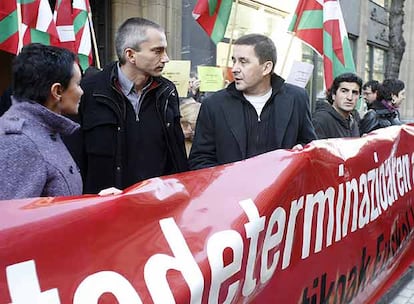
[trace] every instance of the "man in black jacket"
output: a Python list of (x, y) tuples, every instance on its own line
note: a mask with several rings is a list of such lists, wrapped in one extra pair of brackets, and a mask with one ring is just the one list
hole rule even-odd
[(84, 182), (84, 193), (96, 193), (105, 188), (112, 187), (123, 189), (145, 179), (184, 171), (188, 169), (183, 135), (180, 123), (179, 102), (177, 90), (172, 82), (161, 76), (162, 70), (169, 59), (166, 52), (167, 44), (165, 32), (157, 23), (141, 18), (130, 18), (123, 23), (117, 31), (115, 40), (116, 50), (119, 61), (109, 65), (101, 72), (87, 78), (82, 84), (84, 93), (80, 106), (80, 121), (82, 128), (82, 152), (78, 161)]
[(196, 126), (195, 135), (189, 158), (190, 169), (198, 169), (237, 161), (280, 148), (291, 148), (298, 144), (305, 144), (316, 138), (313, 126), (311, 122), (308, 97), (305, 90), (296, 86), (285, 83), (283, 78), (273, 73), (276, 62), (276, 48), (271, 39), (263, 35), (257, 34), (250, 34), (241, 37), (235, 41), (232, 55), (233, 65), (232, 72), (235, 80), (225, 89), (221, 90), (210, 96), (205, 98), (201, 107)]
[(327, 101), (322, 101), (318, 103), (314, 114), (313, 115), (313, 122), (317, 135), (319, 139), (331, 138), (354, 137), (359, 137), (358, 119), (354, 116), (358, 114), (354, 110), (359, 97), (361, 93), (362, 79), (354, 73), (344, 73), (335, 78), (328, 92)]

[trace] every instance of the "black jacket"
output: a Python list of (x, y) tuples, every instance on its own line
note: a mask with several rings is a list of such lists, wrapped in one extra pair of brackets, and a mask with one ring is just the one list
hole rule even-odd
[(377, 129), (386, 127), (394, 125), (401, 125), (402, 123), (400, 120), (398, 110), (391, 107), (387, 108), (381, 101), (376, 100), (371, 106), (370, 110), (366, 113), (360, 123), (360, 131), (361, 135), (372, 131)]
[(150, 87), (144, 94), (141, 100), (140, 118), (137, 122), (133, 107), (127, 98), (121, 93), (117, 78), (117, 63), (112, 63), (101, 72), (86, 79), (82, 84), (84, 92), (79, 109), (81, 132), (82, 151), (77, 150), (74, 154), (80, 167), (84, 183), (84, 193), (96, 193), (105, 188), (113, 186), (122, 189), (147, 178), (185, 171), (188, 167), (184, 143), (184, 138), (180, 124), (179, 102), (178, 95), (174, 84), (163, 77), (155, 77)]
[[(244, 97), (242, 92), (236, 89), (233, 82), (227, 88), (219, 91), (205, 99), (201, 107), (196, 126), (195, 135), (189, 158), (190, 169), (198, 169), (233, 162), (247, 158), (247, 136), (243, 102), (248, 102)], [(308, 97), (305, 90), (291, 84), (281, 83), (283, 79), (274, 74), (272, 78), (272, 86), (273, 90), (270, 99), (273, 99), (271, 104), (276, 132), (274, 134), (276, 145), (275, 149), (288, 149), (298, 144), (306, 144), (316, 138), (315, 132), (311, 122)]]
[(325, 101), (320, 101), (317, 105), (312, 119), (315, 130), (317, 135), (319, 139), (332, 138), (355, 137), (359, 137), (359, 132), (358, 123), (355, 119), (351, 114), (349, 119), (346, 119), (335, 110), (332, 105)]

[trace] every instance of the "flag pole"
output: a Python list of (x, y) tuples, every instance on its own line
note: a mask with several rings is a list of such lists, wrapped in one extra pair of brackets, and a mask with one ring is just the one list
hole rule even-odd
[(236, 0), (235, 3), (235, 10), (233, 18), (233, 24), (230, 38), (229, 43), (227, 55), (226, 62), (226, 69), (229, 65), (230, 53), (232, 44), (233, 42), (234, 30), (236, 25), (237, 13), (238, 8), (239, 0)]
[(101, 67), (98, 50), (96, 38), (94, 29), (92, 20), (92, 16), (91, 12), (88, 12), (88, 20), (90, 28), (92, 39), (93, 47), (95, 55), (96, 65), (98, 69), (101, 69)]
[(291, 37), (289, 41), (288, 48), (287, 48), (285, 56), (283, 62), (281, 70), (281, 75), (283, 75), (283, 71), (284, 72), (287, 61), (290, 51), (294, 37), (295, 36), (294, 33), (291, 33)]
[(23, 41), (22, 22), (22, 18), (21, 5), (20, 1), (17, 1), (16, 6), (17, 11), (18, 27), (18, 45), (17, 54), (19, 54), (23, 46)]

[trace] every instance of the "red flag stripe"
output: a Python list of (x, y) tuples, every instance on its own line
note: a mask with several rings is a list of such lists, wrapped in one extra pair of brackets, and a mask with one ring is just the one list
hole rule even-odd
[(340, 35), (339, 20), (330, 20), (325, 22), (324, 23), (324, 30), (330, 34), (332, 38), (332, 43), (333, 49), (335, 54), (342, 64), (345, 64), (344, 54), (343, 53), (342, 38)]
[(295, 12), (296, 16), (297, 16), (295, 25), (293, 31), (296, 31), (303, 14), (304, 11), (311, 10), (322, 10), (323, 8), (321, 4), (314, 0), (310, 0), (306, 1), (301, 0), (301, 2), (299, 3)]
[(207, 33), (210, 36), (213, 31), (214, 27), (217, 17), (218, 10), (220, 7), (222, 0), (218, 0), (218, 4), (216, 7), (213, 15), (210, 15), (209, 11), (209, 7), (208, 0), (200, 0), (202, 1), (198, 1), (192, 13), (200, 16), (196, 19), (197, 21), (200, 25)]

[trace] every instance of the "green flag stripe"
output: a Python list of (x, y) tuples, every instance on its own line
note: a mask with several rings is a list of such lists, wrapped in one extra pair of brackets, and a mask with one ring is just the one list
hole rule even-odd
[(81, 66), (84, 72), (88, 67), (89, 65), (89, 57), (85, 55), (81, 54), (78, 54), (79, 63)]
[[(209, 11), (209, 15), (211, 16), (213, 15), (215, 10), (217, 6), (217, 1), (219, 0), (208, 0)], [(222, 0), (224, 1), (226, 0)]]
[(0, 29), (2, 29), (0, 32), (0, 43), (4, 41), (14, 34), (18, 31), (18, 24), (17, 11), (15, 10), (10, 14), (0, 21)]
[(213, 30), (211, 34), (211, 38), (216, 44), (221, 41), (224, 36), (227, 26), (231, 11), (232, 7), (232, 1), (224, 0), (221, 3), (220, 9), (219, 9), (216, 21), (215, 22)]
[[(29, 4), (34, 2), (37, 0), (18, 0), (18, 3), (25, 5), (23, 4)], [(7, 1), (9, 0), (5, 0)]]
[(333, 54), (332, 43), (332, 38), (330, 34), (328, 32), (324, 31), (323, 32), (323, 48), (324, 55), (330, 59), (332, 61)]
[(289, 26), (288, 31), (293, 32), (295, 30), (295, 26), (297, 18), (297, 16), (295, 13), (294, 16), (292, 18), (291, 22)]
[(30, 31), (31, 37), (31, 42), (34, 43), (40, 43), (46, 45), (50, 45), (50, 36), (49, 34), (35, 29), (31, 29)]
[(331, 60), (333, 68), (333, 78), (345, 72), (355, 72), (355, 68), (349, 41), (346, 37), (343, 42), (343, 49), (344, 55), (345, 65), (337, 58), (332, 47), (332, 36), (328, 32), (324, 31), (324, 55)]
[(74, 31), (76, 35), (82, 27), (83, 28), (87, 21), (88, 16), (87, 11), (81, 11), (76, 17), (74, 20)]
[(308, 11), (304, 11), (298, 25), (297, 30), (315, 29), (319, 29), (323, 27), (323, 11), (321, 10), (306, 10)]

